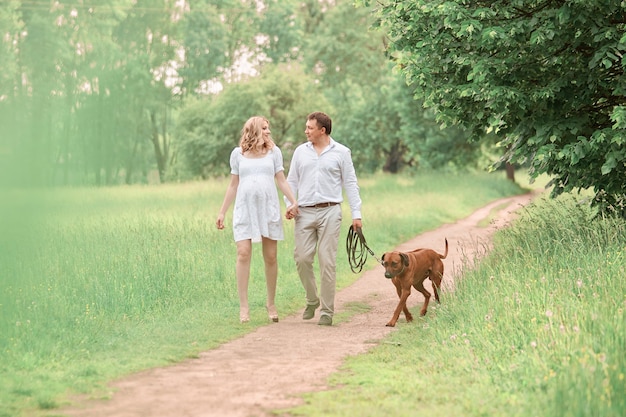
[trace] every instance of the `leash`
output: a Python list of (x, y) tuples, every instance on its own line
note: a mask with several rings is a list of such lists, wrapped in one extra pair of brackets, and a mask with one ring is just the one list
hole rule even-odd
[(366, 240), (362, 232), (361, 228), (354, 229), (352, 224), (349, 229), (346, 241), (346, 249), (350, 266), (353, 273), (360, 273), (367, 260), (367, 252), (379, 262), (382, 266), (383, 262), (375, 256), (374, 252), (368, 247)]

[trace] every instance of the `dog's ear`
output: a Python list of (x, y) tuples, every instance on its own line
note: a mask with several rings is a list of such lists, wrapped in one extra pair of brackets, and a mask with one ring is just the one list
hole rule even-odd
[(381, 256), (381, 261), (385, 262), (384, 261), (386, 253), (383, 253), (382, 258)]
[(409, 266), (409, 262), (408, 255), (407, 255), (404, 253), (400, 253), (401, 258), (403, 263), (405, 267), (407, 267)]

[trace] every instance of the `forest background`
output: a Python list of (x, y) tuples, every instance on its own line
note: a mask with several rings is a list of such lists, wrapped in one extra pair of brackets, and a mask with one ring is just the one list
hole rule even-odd
[(385, 52), (387, 39), (383, 31), (370, 29), (375, 18), (370, 7), (355, 7), (351, 1), (310, 1), (274, 0), (266, 2), (238, 1), (155, 1), (103, 0), (96, 4), (80, 1), (8, 0), (0, 12), (1, 51), (0, 98), (0, 123), (3, 131), (0, 146), (4, 181), (10, 184), (77, 185), (106, 185), (181, 181), (229, 174), (228, 155), (237, 143), (243, 122), (252, 115), (264, 115), (270, 119), (273, 137), (283, 151), (287, 166), (294, 146), (304, 141), (304, 118), (310, 111), (323, 110), (334, 118), (333, 136), (353, 149), (355, 162), (363, 174), (380, 170), (395, 173), (407, 168), (486, 165), (480, 143), (469, 144), (460, 129), (441, 130), (432, 113), (423, 109), (399, 73), (395, 73)]

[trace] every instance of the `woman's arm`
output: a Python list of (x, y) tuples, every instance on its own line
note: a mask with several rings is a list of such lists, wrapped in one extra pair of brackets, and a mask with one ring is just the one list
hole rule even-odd
[(286, 209), (294, 215), (292, 216), (298, 215), (298, 204), (296, 199), (286, 179), (283, 171), (280, 171), (274, 175), (278, 186), (285, 196), (289, 201), (291, 205)]
[(237, 175), (231, 174), (231, 180), (226, 192), (225, 196), (216, 221), (216, 225), (218, 229), (224, 229), (224, 220), (226, 212), (234, 200), (236, 196), (237, 191), (239, 182), (239, 176)]

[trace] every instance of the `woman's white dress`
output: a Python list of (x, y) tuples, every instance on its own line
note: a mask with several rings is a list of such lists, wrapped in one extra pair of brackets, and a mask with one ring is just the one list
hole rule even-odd
[(274, 240), (283, 240), (284, 236), (280, 205), (275, 179), (275, 174), (284, 170), (282, 154), (279, 147), (275, 146), (262, 158), (248, 158), (243, 155), (239, 146), (232, 151), (230, 158), (231, 174), (240, 176), (234, 207), (233, 218), (233, 232), (235, 241), (250, 239), (254, 242), (260, 242), (262, 236)]

